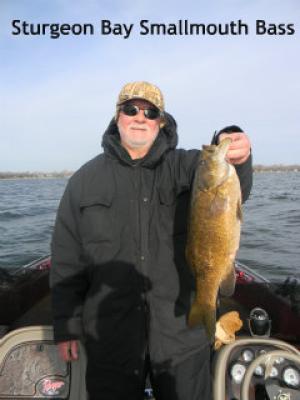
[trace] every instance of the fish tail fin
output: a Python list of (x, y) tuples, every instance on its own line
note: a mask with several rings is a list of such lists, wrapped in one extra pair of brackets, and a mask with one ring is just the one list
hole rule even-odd
[(216, 315), (215, 310), (211, 309), (211, 307), (207, 307), (206, 305), (199, 305), (199, 303), (195, 302), (192, 305), (189, 315), (188, 320), (188, 324), (190, 328), (194, 327), (198, 325), (203, 325), (205, 328), (208, 336), (210, 340), (213, 340), (215, 335), (216, 317)]

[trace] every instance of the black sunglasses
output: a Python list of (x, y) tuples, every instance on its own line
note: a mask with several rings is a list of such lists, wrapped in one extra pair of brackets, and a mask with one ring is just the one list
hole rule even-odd
[(138, 111), (142, 110), (144, 111), (144, 115), (147, 119), (154, 120), (162, 116), (161, 112), (157, 109), (156, 108), (152, 108), (144, 109), (135, 105), (131, 104), (126, 104), (122, 106), (121, 105), (120, 109), (125, 115), (130, 116), (135, 116), (140, 112)]

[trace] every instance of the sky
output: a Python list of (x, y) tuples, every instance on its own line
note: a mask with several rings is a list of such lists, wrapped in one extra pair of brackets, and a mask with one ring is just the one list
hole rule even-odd
[[(0, 171), (48, 171), (75, 170), (102, 151), (101, 137), (114, 114), (116, 99), (121, 88), (127, 81), (146, 80), (158, 85), (164, 94), (167, 111), (173, 115), (178, 123), (179, 148), (198, 148), (210, 142), (213, 132), (227, 125), (237, 124), (248, 134), (251, 141), (254, 164), (299, 164), (300, 136), (299, 124), (300, 98), (300, 0), (215, 0), (207, 1), (133, 0), (129, 1), (113, 0), (0, 0)], [(249, 35), (140, 35), (140, 19), (154, 23), (174, 24), (186, 19), (191, 23), (222, 24), (240, 20), (249, 26)], [(94, 24), (94, 35), (71, 35), (53, 39), (48, 35), (13, 35), (12, 20), (25, 21), (36, 25), (45, 23)], [(255, 30), (256, 20), (265, 20), (268, 28), (284, 24), (293, 24), (295, 33), (291, 35), (258, 35)], [(131, 35), (126, 39), (121, 35), (102, 35), (100, 29), (101, 20), (110, 20), (112, 24), (134, 24)]]

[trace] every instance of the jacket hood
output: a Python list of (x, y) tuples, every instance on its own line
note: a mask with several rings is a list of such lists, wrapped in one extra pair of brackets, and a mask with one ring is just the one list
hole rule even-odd
[[(169, 114), (165, 112), (165, 120), (166, 122), (164, 127), (160, 129), (159, 133), (149, 151), (139, 162), (139, 164), (150, 168), (155, 166), (162, 158), (164, 154), (171, 150), (176, 148), (178, 141), (177, 128), (177, 124), (174, 118)], [(103, 135), (102, 141), (102, 145), (105, 154), (111, 157), (119, 159), (121, 162), (132, 165), (136, 162), (131, 158), (127, 151), (121, 146), (119, 131), (115, 119), (113, 118)]]

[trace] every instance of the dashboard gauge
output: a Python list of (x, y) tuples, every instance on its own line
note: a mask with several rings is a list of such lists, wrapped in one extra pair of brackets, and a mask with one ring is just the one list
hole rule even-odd
[(255, 375), (259, 377), (262, 377), (264, 374), (264, 368), (260, 365), (259, 365), (255, 368), (254, 375)]
[(277, 378), (279, 376), (279, 372), (277, 368), (273, 366), (272, 368), (269, 376), (271, 377), (269, 378)]
[(255, 356), (253, 351), (249, 349), (245, 349), (242, 353), (242, 357), (245, 362), (249, 363), (253, 361), (254, 357)]
[(230, 371), (231, 376), (234, 382), (238, 384), (240, 384), (244, 376), (246, 371), (246, 367), (242, 364), (241, 363), (237, 363), (233, 365)]
[(286, 384), (291, 387), (298, 387), (300, 384), (300, 375), (299, 371), (292, 367), (288, 367), (284, 369), (283, 374), (283, 379)]

